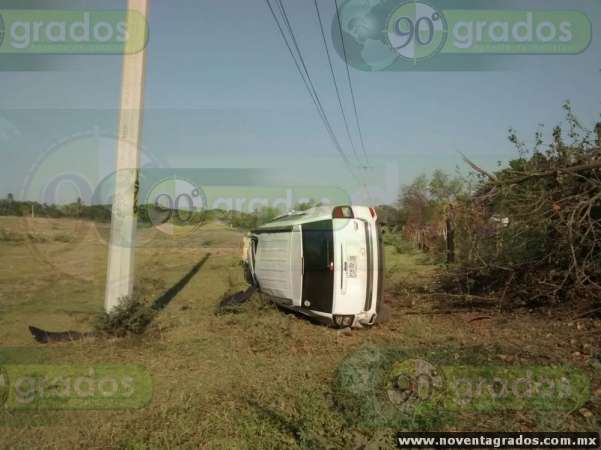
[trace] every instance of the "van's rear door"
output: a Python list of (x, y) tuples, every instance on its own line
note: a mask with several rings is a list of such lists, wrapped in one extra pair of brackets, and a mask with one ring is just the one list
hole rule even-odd
[(336, 258), (336, 277), (335, 282), (336, 286), (335, 309), (335, 314), (356, 314), (364, 310), (369, 282), (367, 233), (365, 222), (357, 219), (334, 219)]
[(320, 312), (331, 313), (333, 304), (334, 276), (334, 247), (333, 224), (332, 219), (302, 224), (302, 243), (303, 265), (302, 294), (302, 306)]

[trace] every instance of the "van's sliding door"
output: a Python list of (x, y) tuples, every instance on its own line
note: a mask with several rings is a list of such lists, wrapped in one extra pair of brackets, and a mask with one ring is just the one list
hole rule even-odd
[(334, 272), (334, 248), (333, 225), (332, 220), (325, 220), (302, 225), (303, 263), (302, 306), (317, 311), (331, 313), (333, 304)]

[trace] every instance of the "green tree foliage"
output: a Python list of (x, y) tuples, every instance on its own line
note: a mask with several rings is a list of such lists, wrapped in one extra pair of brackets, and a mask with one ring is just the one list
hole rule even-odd
[(322, 206), (322, 203), (317, 201), (313, 199), (310, 199), (309, 201), (297, 203), (293, 209), (296, 211), (305, 211), (312, 208)]
[(453, 209), (455, 204), (467, 194), (467, 184), (464, 178), (457, 176), (453, 177), (440, 170), (435, 170), (430, 178), (422, 174), (415, 179), (412, 183), (402, 188), (397, 203), (403, 223), (403, 235), (420, 249), (431, 252), (435, 256), (441, 258), (446, 252), (446, 244), (448, 236), (449, 221), (453, 220)]
[(282, 214), (282, 211), (276, 208), (270, 207), (261, 207), (252, 213), (248, 213), (239, 211), (228, 211), (224, 216), (223, 220), (234, 228), (238, 228), (244, 230), (250, 230), (272, 220), (276, 217)]
[(401, 210), (393, 206), (389, 205), (381, 205), (376, 207), (376, 211), (380, 224), (385, 225), (396, 231), (400, 231), (405, 223), (405, 218)]
[(96, 221), (99, 222), (109, 222), (111, 214), (110, 206), (104, 205), (84, 205), (81, 201), (63, 205), (53, 205), (41, 204), (37, 202), (25, 201), (16, 201), (11, 197), (0, 201), (0, 216), (30, 216), (33, 210), (35, 217), (58, 218), (76, 218)]

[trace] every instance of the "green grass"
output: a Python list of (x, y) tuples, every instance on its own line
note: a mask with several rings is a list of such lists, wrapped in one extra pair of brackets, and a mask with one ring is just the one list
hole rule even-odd
[[(470, 358), (475, 347), (487, 350), (477, 354), (489, 362), (500, 362), (498, 354), (513, 355), (527, 363), (569, 362), (586, 366), (586, 361), (570, 359), (574, 348), (568, 344), (575, 330), (562, 325), (552, 328), (547, 317), (533, 317), (523, 322), (510, 315), (473, 325), (466, 322), (469, 316), (407, 315), (408, 303), (427, 300), (411, 289), (427, 286), (437, 268), (406, 246), (386, 245), (386, 299), (392, 319), (376, 328), (353, 331), (349, 336), (281, 311), (257, 295), (235, 312), (216, 316), (213, 311), (224, 294), (245, 287), (239, 260), (241, 233), (219, 224), (208, 224), (198, 229), (175, 228), (175, 235), (163, 235), (149, 228), (139, 230), (141, 245), (136, 254), (137, 287), (151, 302), (175, 284), (210, 252), (207, 262), (157, 316), (142, 336), (41, 346), (34, 343), (26, 328), (29, 324), (52, 330), (91, 330), (95, 315), (102, 309), (106, 262), (106, 226), (40, 218), (27, 226), (18, 218), (0, 218), (0, 227), (13, 232), (35, 232), (49, 235), (47, 242), (0, 242), (0, 341), (4, 348), (18, 348), (12, 352), (0, 351), (10, 361), (78, 364), (131, 363), (144, 365), (153, 376), (153, 401), (144, 409), (118, 412), (70, 411), (41, 416), (0, 417), (1, 448), (225, 448), (256, 449), (287, 448), (391, 448), (396, 426), (365, 427), (360, 414), (349, 414), (337, 390), (338, 369), (345, 359), (366, 346), (406, 349), (416, 349), (417, 353), (443, 355), (442, 362)], [(573, 413), (502, 412), (497, 414), (462, 413), (419, 423), (432, 429), (483, 430), (577, 430), (598, 428), (598, 403), (591, 403), (592, 419)], [(69, 242), (53, 239), (53, 235), (75, 236)], [(593, 387), (598, 386), (600, 376), (593, 374)], [(579, 346), (590, 337), (577, 337)]]

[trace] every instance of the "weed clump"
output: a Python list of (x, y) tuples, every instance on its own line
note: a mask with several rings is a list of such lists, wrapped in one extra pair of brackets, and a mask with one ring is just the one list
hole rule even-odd
[(0, 229), (0, 241), (7, 242), (22, 242), (26, 239), (21, 234), (17, 233), (1, 228)]
[(129, 335), (139, 335), (143, 334), (148, 326), (152, 321), (157, 311), (147, 304), (144, 298), (137, 294), (127, 297), (123, 297), (117, 307), (109, 313), (103, 312), (97, 316), (94, 324), (94, 328), (97, 333), (109, 336), (121, 337)]

